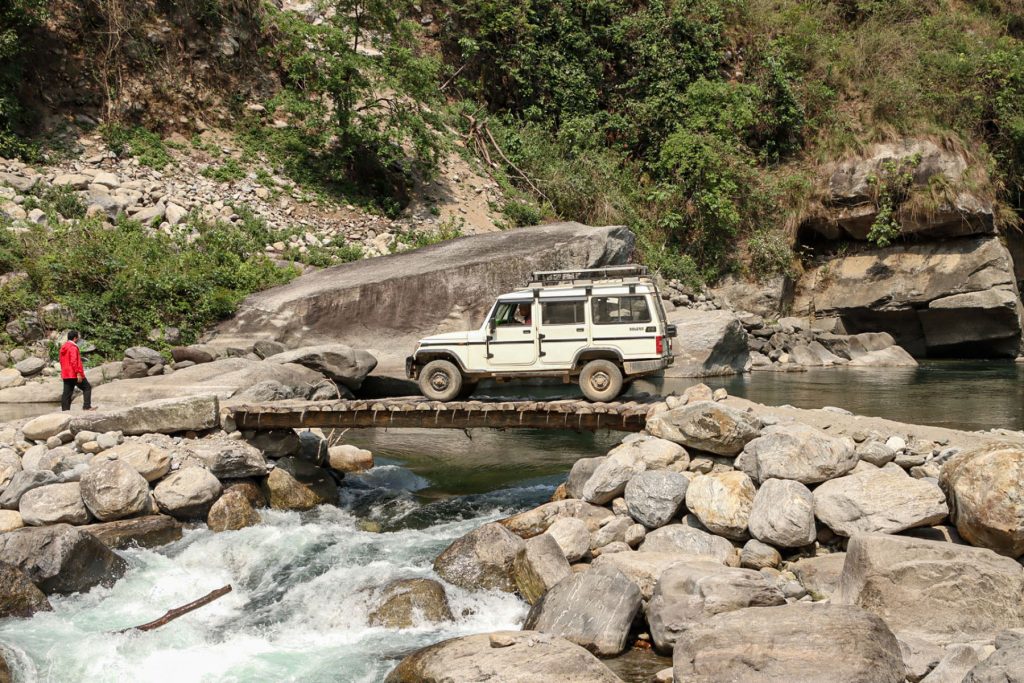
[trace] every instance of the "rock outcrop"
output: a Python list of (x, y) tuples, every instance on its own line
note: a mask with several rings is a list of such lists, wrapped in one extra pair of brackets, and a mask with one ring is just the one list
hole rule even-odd
[(41, 528), (24, 528), (0, 535), (0, 562), (5, 562), (21, 569), (45, 594), (82, 592), (100, 584), (110, 585), (126, 571), (127, 563), (92, 535), (68, 525), (60, 524)]
[(242, 339), (250, 345), (254, 339), (269, 339), (296, 346), (337, 342), (369, 350), (379, 361), (377, 374), (404, 376), (404, 359), (420, 337), (477, 327), (497, 295), (522, 286), (532, 271), (624, 264), (633, 250), (634, 235), (624, 227), (593, 228), (574, 223), (558, 223), (531, 228), (467, 237), (409, 252), (336, 266), (305, 275), (288, 284), (247, 297), (236, 316), (218, 328), (214, 343), (230, 345)]
[(668, 321), (676, 325), (678, 334), (672, 341), (672, 349), (675, 360), (673, 365), (664, 372), (666, 377), (700, 377), (739, 374), (745, 372), (749, 363), (749, 354), (746, 331), (735, 313), (723, 310), (706, 311), (687, 309), (678, 309), (668, 314)]

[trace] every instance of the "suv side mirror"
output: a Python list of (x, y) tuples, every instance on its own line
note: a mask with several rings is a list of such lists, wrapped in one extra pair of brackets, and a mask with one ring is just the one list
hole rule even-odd
[(497, 324), (495, 318), (492, 317), (488, 322), (488, 330), (489, 334), (494, 335), (496, 331)]

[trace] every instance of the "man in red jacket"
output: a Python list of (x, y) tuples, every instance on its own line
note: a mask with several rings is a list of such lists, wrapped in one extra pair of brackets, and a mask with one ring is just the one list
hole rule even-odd
[(68, 340), (62, 345), (59, 355), (63, 385), (63, 391), (61, 403), (63, 411), (70, 411), (74, 393), (76, 386), (82, 390), (85, 410), (93, 410), (91, 403), (91, 386), (85, 375), (80, 352), (77, 343), (79, 336), (78, 331), (72, 330), (68, 332)]

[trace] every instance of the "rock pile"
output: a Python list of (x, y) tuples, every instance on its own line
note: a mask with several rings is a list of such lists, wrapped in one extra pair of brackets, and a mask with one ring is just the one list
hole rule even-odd
[[(533, 605), (523, 628), (568, 640), (600, 656), (616, 656), (638, 639), (673, 657), (674, 681), (746, 681), (811, 680), (856, 681), (955, 680), (1004, 668), (1015, 642), (1024, 626), (1024, 569), (1016, 558), (1024, 557), (1024, 520), (1018, 505), (1024, 498), (1024, 449), (1006, 444), (964, 451), (891, 433), (856, 433), (853, 438), (783, 417), (739, 410), (701, 386), (682, 397), (672, 397), (648, 421), (647, 433), (628, 436), (604, 457), (579, 460), (550, 503), (481, 528), (454, 542), (434, 562), (439, 577), (463, 587), (517, 592)], [(412, 655), (389, 680), (423, 680), (396, 677), (421, 656)], [(439, 677), (449, 669), (435, 661), (431, 673)]]

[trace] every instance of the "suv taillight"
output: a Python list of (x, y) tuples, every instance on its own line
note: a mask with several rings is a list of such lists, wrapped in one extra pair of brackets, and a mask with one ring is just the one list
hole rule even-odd
[(664, 350), (663, 343), (663, 337), (659, 334), (656, 338), (656, 352), (658, 355), (662, 355)]

